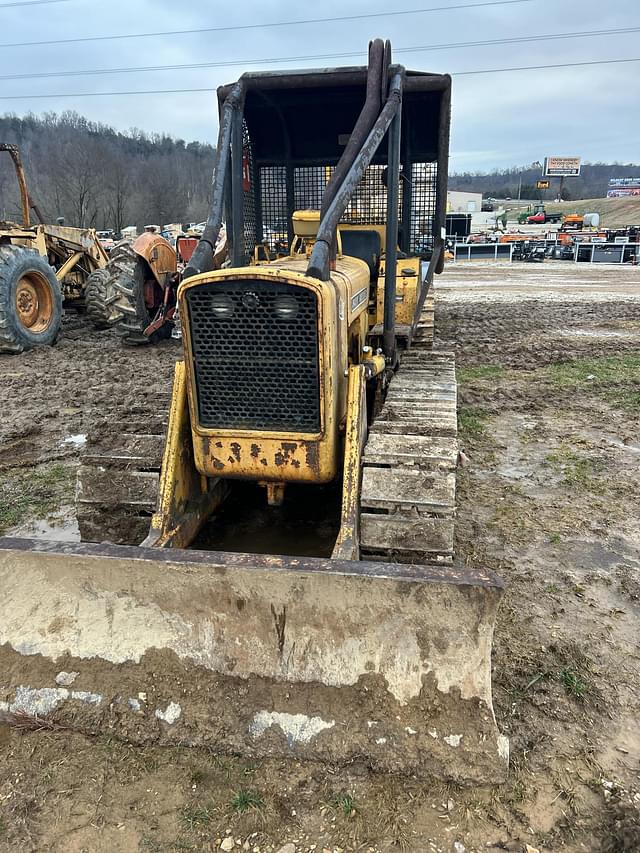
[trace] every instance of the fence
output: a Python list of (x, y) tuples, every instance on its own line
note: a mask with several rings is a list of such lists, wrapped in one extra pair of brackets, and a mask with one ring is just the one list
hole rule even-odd
[(612, 264), (637, 263), (640, 252), (640, 245), (635, 243), (590, 242), (592, 243), (575, 243), (574, 262), (582, 262)]
[(500, 260), (509, 261), (512, 259), (513, 245), (509, 243), (455, 243), (453, 247), (454, 259), (456, 261), (491, 260)]
[[(570, 247), (565, 246), (555, 241), (542, 240), (529, 242), (544, 243), (548, 252), (553, 253), (553, 250), (562, 248), (566, 254), (562, 256), (562, 260), (572, 260), (577, 263), (626, 264), (640, 263), (640, 244), (628, 242), (602, 242), (576, 243)], [(454, 242), (451, 248), (454, 255), (454, 261), (513, 261), (514, 243), (462, 243)]]

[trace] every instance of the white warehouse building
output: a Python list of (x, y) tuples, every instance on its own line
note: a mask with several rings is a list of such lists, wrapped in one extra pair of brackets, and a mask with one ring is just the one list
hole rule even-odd
[(447, 213), (477, 213), (481, 212), (482, 206), (482, 193), (476, 193), (457, 191), (447, 191)]

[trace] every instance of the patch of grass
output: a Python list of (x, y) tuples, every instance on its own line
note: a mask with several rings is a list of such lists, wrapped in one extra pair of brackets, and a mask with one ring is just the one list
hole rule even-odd
[(264, 808), (265, 804), (261, 795), (257, 791), (241, 789), (234, 794), (231, 803), (231, 807), (234, 812), (241, 814), (253, 809), (260, 811)]
[(193, 785), (198, 785), (203, 783), (207, 779), (208, 775), (206, 771), (196, 768), (191, 771), (190, 778), (190, 783)]
[(139, 845), (141, 850), (148, 850), (152, 853), (159, 853), (163, 850), (163, 846), (158, 842), (154, 839), (147, 836), (143, 836), (140, 840)]
[(588, 692), (588, 685), (575, 670), (568, 668), (560, 672), (560, 677), (567, 693), (575, 699), (582, 700)]
[(461, 407), (458, 412), (458, 425), (461, 433), (468, 437), (478, 437), (484, 435), (486, 431), (485, 422), (489, 418), (489, 413), (485, 410), (479, 407)]
[(458, 381), (461, 385), (475, 380), (490, 379), (495, 379), (504, 378), (506, 371), (502, 366), (498, 365), (487, 364), (485, 365), (479, 365), (472, 367), (459, 367), (456, 372)]
[(45, 518), (60, 507), (64, 503), (72, 502), (75, 478), (75, 470), (68, 466), (57, 464), (51, 466), (34, 469), (12, 470), (0, 476), (0, 534), (26, 520)]
[(560, 534), (556, 532), (552, 534), (551, 534), (549, 538), (550, 543), (555, 544), (560, 544), (562, 540), (562, 538)]
[(635, 354), (620, 356), (611, 356), (599, 358), (580, 359), (554, 364), (545, 369), (552, 380), (561, 387), (575, 387), (584, 390), (591, 390), (615, 406), (627, 409), (636, 409), (640, 404), (640, 356)]
[(500, 490), (496, 489), (494, 501), (493, 516), (487, 523), (490, 529), (497, 529), (502, 535), (510, 537), (517, 536), (519, 542), (530, 541), (532, 537), (538, 536), (543, 524), (539, 514), (534, 500), (524, 492), (521, 486), (516, 483), (505, 483)]
[(604, 484), (595, 476), (601, 466), (598, 462), (578, 454), (568, 446), (563, 444), (554, 451), (545, 456), (545, 460), (555, 471), (563, 476), (563, 480), (567, 485), (594, 492), (602, 492)]
[(177, 838), (173, 840), (168, 848), (163, 844), (159, 849), (161, 853), (165, 853), (165, 851), (169, 851), (169, 853), (176, 853), (179, 851), (190, 851), (202, 849), (199, 844), (197, 847), (191, 842), (181, 838)]
[(355, 798), (350, 794), (341, 793), (334, 795), (331, 799), (330, 804), (333, 808), (342, 812), (345, 817), (351, 817), (355, 812)]
[(389, 810), (379, 821), (380, 832), (375, 834), (379, 837), (390, 838), (392, 846), (397, 847), (403, 853), (408, 850), (411, 838), (411, 821), (406, 807), (407, 803), (399, 803), (396, 801), (389, 804)]
[(183, 826), (188, 830), (193, 830), (209, 824), (213, 819), (214, 815), (212, 809), (207, 806), (190, 806), (183, 809), (180, 816), (180, 820)]
[(520, 804), (526, 800), (527, 796), (527, 789), (523, 779), (516, 779), (512, 785), (510, 795), (511, 793), (510, 799), (513, 803)]

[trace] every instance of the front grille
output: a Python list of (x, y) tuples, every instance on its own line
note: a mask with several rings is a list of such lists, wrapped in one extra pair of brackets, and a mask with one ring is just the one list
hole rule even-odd
[[(208, 428), (313, 433), (320, 431), (320, 400), (316, 293), (306, 288), (261, 280), (243, 280), (205, 284), (188, 289), (186, 293), (200, 426)], [(294, 297), (298, 306), (295, 318), (279, 318), (274, 305), (282, 297)], [(213, 306), (227, 307), (228, 316), (217, 316)]]

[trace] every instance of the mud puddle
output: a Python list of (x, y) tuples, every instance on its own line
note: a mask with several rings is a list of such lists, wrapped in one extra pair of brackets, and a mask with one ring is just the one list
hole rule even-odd
[(8, 537), (26, 538), (60, 542), (80, 542), (80, 534), (75, 513), (75, 507), (71, 505), (63, 506), (45, 520), (36, 520), (28, 521), (8, 529), (4, 535)]
[(604, 443), (622, 451), (626, 454), (640, 454), (640, 444), (635, 443), (630, 440), (622, 439), (619, 436), (599, 433), (586, 429), (585, 434), (594, 440), (598, 440)]
[(562, 329), (558, 331), (560, 335), (572, 337), (580, 337), (596, 339), (601, 338), (609, 338), (632, 339), (637, 338), (637, 333), (633, 331), (602, 329), (590, 329), (574, 328), (572, 329)]

